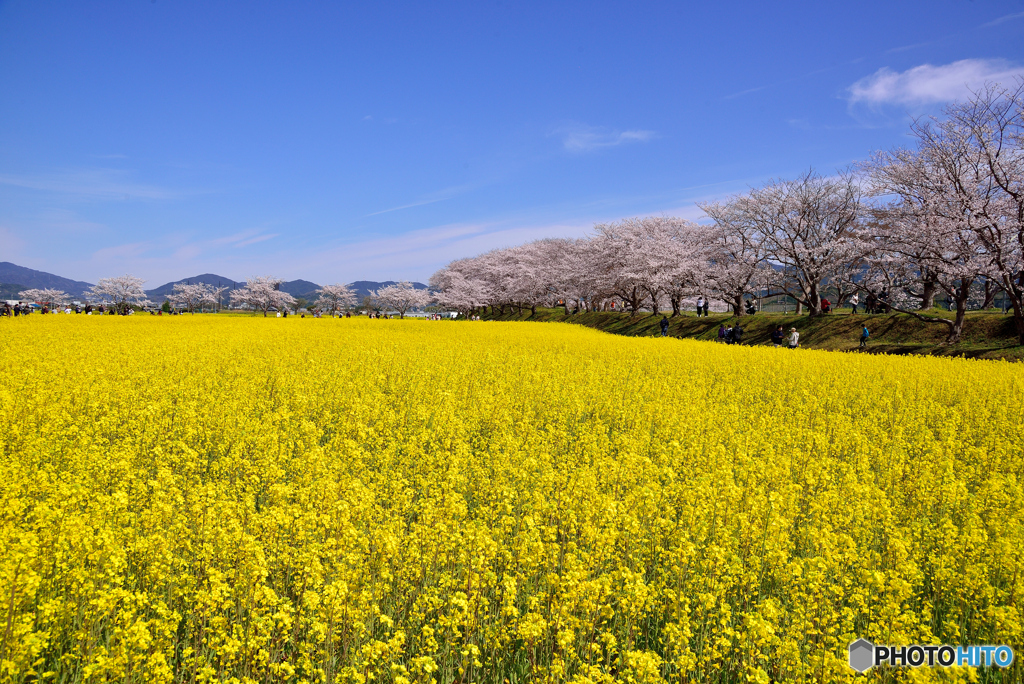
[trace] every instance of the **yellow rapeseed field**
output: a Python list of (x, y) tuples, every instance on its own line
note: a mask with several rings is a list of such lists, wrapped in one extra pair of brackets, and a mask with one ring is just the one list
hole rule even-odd
[(60, 316), (0, 320), (0, 502), (0, 681), (105, 682), (739, 682), (1019, 678), (1019, 664), (1008, 670), (875, 670), (858, 677), (846, 664), (847, 644), (860, 636), (883, 643), (1024, 643), (1021, 479), (1024, 474), (1024, 368), (1020, 364), (731, 347), (692, 341), (622, 338), (563, 324), (131, 316)]

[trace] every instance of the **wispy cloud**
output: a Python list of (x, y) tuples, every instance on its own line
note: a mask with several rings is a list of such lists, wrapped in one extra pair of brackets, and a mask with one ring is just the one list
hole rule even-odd
[(0, 174), (0, 184), (15, 187), (91, 199), (106, 200), (129, 200), (133, 199), (156, 200), (168, 200), (181, 196), (182, 192), (162, 187), (134, 182), (127, 171), (105, 168), (89, 168), (36, 175)]
[(151, 239), (104, 246), (92, 252), (90, 258), (94, 265), (106, 265), (124, 262), (139, 270), (164, 272), (168, 264), (176, 263), (182, 266), (187, 262), (195, 264), (203, 263), (203, 258), (229, 262), (238, 259), (244, 260), (253, 257), (252, 252), (241, 249), (279, 237), (280, 233), (268, 233), (262, 228), (255, 228), (220, 237), (195, 240), (185, 233), (171, 234)]
[(734, 99), (739, 97), (771, 88), (796, 82), (818, 75), (832, 71), (839, 68), (860, 62), (864, 58), (856, 58), (837, 65), (815, 69), (805, 73), (794, 76), (769, 83), (753, 87), (725, 95), (722, 99)]
[(266, 232), (266, 227), (250, 229), (219, 237), (189, 242), (178, 249), (187, 249), (193, 252), (202, 253), (221, 251), (225, 248), (237, 249), (267, 241), (280, 236), (280, 232)]
[(415, 207), (427, 205), (447, 200), (471, 190), (481, 185), (477, 183), (470, 183), (446, 188), (424, 195), (419, 199), (410, 203), (405, 204), (369, 213), (363, 216), (363, 218), (392, 212)]
[(138, 241), (140, 242), (125, 243), (101, 248), (94, 251), (91, 255), (93, 261), (102, 263), (113, 262), (122, 262), (135, 260), (154, 250), (158, 249), (162, 245), (153, 241)]
[(302, 277), (319, 278), (323, 282), (362, 280), (409, 279), (425, 281), (436, 269), (455, 259), (482, 253), (494, 248), (514, 245), (540, 238), (582, 235), (592, 226), (592, 222), (528, 223), (501, 221), (450, 224), (338, 245), (311, 255), (294, 254), (275, 260), (273, 267), (279, 271), (311, 274)]
[(987, 23), (981, 25), (979, 28), (990, 28), (1008, 21), (1020, 19), (1024, 19), (1024, 11), (1016, 13), (1005, 15)]
[(25, 242), (22, 238), (19, 230), (0, 224), (0, 244), (4, 244), (4, 254), (7, 260), (20, 257), (23, 249), (25, 246)]
[(604, 127), (591, 126), (577, 123), (558, 128), (555, 133), (561, 136), (564, 148), (568, 151), (578, 153), (598, 150), (630, 143), (647, 142), (657, 137), (656, 131), (636, 129), (622, 131)]
[(848, 88), (848, 98), (851, 104), (862, 103), (873, 105), (891, 104), (906, 105), (918, 105), (952, 101), (963, 97), (987, 82), (1007, 84), (1015, 78), (1024, 76), (1024, 66), (1015, 65), (1004, 60), (967, 59), (940, 66), (925, 64), (898, 73), (885, 66), (873, 74), (859, 80)]
[(271, 233), (256, 236), (251, 238), (234, 243), (232, 247), (239, 248), (266, 241), (279, 236), (279, 233)]
[(923, 42), (896, 47), (886, 50), (884, 54), (892, 54), (897, 53), (904, 52), (927, 46), (933, 44), (930, 42)]
[(425, 205), (431, 204), (449, 199), (451, 197), (440, 197), (433, 199), (428, 199), (411, 203), (393, 207), (367, 214), (363, 217), (373, 216)]
[(98, 233), (107, 229), (105, 225), (84, 219), (75, 212), (67, 209), (55, 208), (42, 210), (38, 216), (38, 223), (40, 227), (54, 229), (63, 233), (79, 234), (84, 233)]

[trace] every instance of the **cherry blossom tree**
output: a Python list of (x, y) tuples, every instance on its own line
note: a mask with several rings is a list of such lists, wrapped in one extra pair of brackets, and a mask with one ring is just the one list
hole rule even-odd
[(485, 280), (480, 276), (478, 259), (473, 258), (455, 260), (431, 276), (429, 283), (438, 304), (444, 307), (456, 310), (467, 315), (472, 313), (492, 298)]
[[(917, 141), (917, 150), (898, 149), (876, 155), (869, 166), (880, 191), (898, 195), (905, 206), (913, 206), (919, 219), (910, 226), (917, 230), (939, 231), (937, 238), (949, 254), (968, 280), (998, 281), (1011, 303), (1019, 343), (1024, 345), (1024, 79), (1018, 79), (1011, 89), (988, 83), (966, 102), (947, 106), (944, 118), (918, 119), (910, 129)], [(971, 282), (958, 282), (955, 297), (966, 302)], [(965, 272), (976, 269), (975, 277)]]
[(794, 180), (774, 180), (732, 200), (734, 209), (730, 219), (743, 225), (743, 230), (757, 237), (762, 243), (766, 260), (781, 268), (775, 284), (784, 292), (808, 308), (811, 316), (822, 315), (821, 300), (827, 282), (850, 263), (864, 257), (874, 247), (857, 229), (863, 213), (861, 189), (853, 175), (845, 172), (833, 177), (824, 177), (812, 170)]
[[(913, 152), (892, 157), (877, 155), (874, 170), (874, 181), (879, 191), (899, 196), (901, 200), (888, 206), (885, 232), (877, 231), (886, 246), (884, 251), (872, 261), (872, 268), (861, 284), (863, 290), (878, 295), (883, 288), (888, 292), (884, 302), (894, 310), (911, 315), (924, 322), (946, 326), (948, 334), (945, 343), (950, 344), (960, 341), (972, 287), (978, 278), (989, 271), (990, 265), (974, 231), (965, 230), (955, 208), (945, 204), (942, 197), (933, 195), (917, 182), (931, 173), (925, 161)], [(934, 282), (955, 304), (956, 313), (953, 319), (921, 313), (916, 302), (899, 294), (912, 292), (911, 288), (920, 278), (919, 269), (925, 269), (929, 280)]]
[(759, 285), (767, 280), (765, 272), (767, 265), (766, 246), (760, 235), (754, 222), (747, 221), (741, 209), (733, 202), (709, 202), (698, 205), (714, 222), (714, 227), (706, 230), (707, 239), (708, 265), (706, 269), (706, 278), (712, 291), (730, 304), (733, 310), (733, 315), (739, 317), (746, 314), (743, 302), (744, 295), (756, 293)]
[(335, 284), (331, 285), (325, 285), (316, 290), (318, 297), (314, 302), (314, 306), (326, 311), (330, 312), (332, 316), (337, 315), (345, 309), (355, 304), (356, 300), (356, 295), (347, 285), (341, 284)]
[(51, 308), (62, 305), (70, 301), (70, 295), (63, 291), (58, 289), (48, 288), (33, 288), (19, 292), (19, 299), (36, 302), (47, 306)]
[(415, 308), (421, 308), (427, 306), (431, 300), (430, 292), (425, 289), (417, 289), (410, 282), (405, 281), (384, 287), (372, 292), (371, 295), (382, 309), (399, 311), (400, 317), (404, 319), (405, 313)]
[(851, 263), (851, 268), (832, 281), (833, 285), (846, 292), (888, 290), (894, 303), (898, 302), (902, 307), (926, 311), (934, 308), (936, 295), (940, 292), (939, 274), (934, 256), (940, 246), (934, 241), (939, 237), (936, 232), (929, 233), (930, 239), (922, 239), (922, 235), (910, 236), (905, 234), (906, 224), (893, 223), (894, 206), (883, 204), (869, 209), (862, 231), (866, 238), (876, 242), (870, 258)]
[(111, 304), (117, 312), (123, 315), (127, 314), (129, 309), (134, 305), (144, 306), (150, 304), (142, 287), (146, 280), (127, 274), (123, 276), (100, 279), (96, 285), (90, 288), (90, 297), (98, 302)]
[(678, 220), (658, 217), (624, 219), (618, 222), (596, 225), (594, 238), (595, 274), (598, 280), (598, 288), (622, 299), (634, 316), (646, 304), (656, 316), (659, 311), (659, 304), (671, 280), (671, 235), (678, 226)]
[(564, 313), (568, 316), (570, 302), (574, 303), (574, 311), (585, 307), (587, 302), (594, 302), (595, 296), (588, 246), (592, 243), (583, 239), (573, 239), (555, 238), (543, 240), (545, 261), (544, 266), (545, 278), (552, 304), (561, 303)]
[[(948, 326), (947, 344), (960, 341), (965, 314), (975, 282), (997, 278), (1006, 289), (1014, 308), (1019, 341), (1024, 344), (1024, 323), (1018, 318), (1021, 259), (1018, 245), (1024, 234), (1015, 239), (1016, 223), (1012, 204), (1013, 170), (1005, 170), (1003, 181), (996, 180), (998, 166), (1007, 161), (1000, 150), (989, 150), (991, 132), (973, 130), (979, 119), (996, 117), (992, 109), (1007, 106), (996, 99), (1019, 100), (1020, 95), (987, 88), (970, 103), (947, 108), (948, 120), (918, 120), (911, 126), (918, 143), (917, 149), (898, 148), (875, 154), (865, 168), (870, 174), (876, 194), (898, 198), (887, 209), (891, 228), (885, 239), (899, 255), (913, 255), (916, 261), (930, 269), (930, 276), (956, 305), (955, 319), (914, 314), (921, 320)], [(1009, 157), (1015, 143), (1012, 137), (1006, 141)]]
[(184, 309), (194, 314), (197, 308), (201, 310), (204, 304), (216, 304), (219, 294), (227, 288), (216, 288), (204, 283), (176, 283), (168, 299), (173, 306)]
[(535, 316), (537, 305), (542, 303), (553, 304), (557, 297), (556, 293), (560, 270), (557, 258), (561, 244), (557, 241), (542, 239), (506, 251), (513, 276), (511, 280), (511, 298), (521, 309), (530, 308), (531, 314)]
[(231, 292), (230, 297), (234, 305), (252, 309), (255, 315), (255, 311), (263, 311), (264, 318), (271, 309), (281, 310), (294, 303), (295, 297), (279, 289), (284, 280), (270, 276), (248, 277), (246, 285)]

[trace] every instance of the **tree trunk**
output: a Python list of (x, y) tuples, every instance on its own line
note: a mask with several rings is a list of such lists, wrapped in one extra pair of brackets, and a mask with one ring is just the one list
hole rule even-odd
[(567, 300), (563, 300), (563, 307), (564, 315), (568, 316), (569, 315), (569, 311), (568, 307)]
[(1019, 297), (1012, 297), (1011, 301), (1016, 329), (1018, 336), (1018, 345), (1024, 345), (1024, 307)]
[(740, 317), (744, 315), (743, 305), (742, 298), (742, 293), (733, 296), (732, 306), (733, 310), (733, 316)]
[(956, 309), (955, 318), (946, 341), (947, 345), (959, 342), (961, 337), (966, 310), (966, 306), (969, 295), (970, 287), (973, 281), (969, 281), (962, 283), (955, 293)]
[(824, 315), (822, 309), (821, 300), (821, 296), (817, 289), (817, 285), (813, 284), (810, 287), (809, 295), (807, 301), (809, 311), (808, 313), (810, 317), (819, 317)]
[(928, 310), (934, 308), (935, 304), (935, 297), (937, 293), (937, 276), (933, 275), (929, 275), (923, 282), (923, 288), (921, 298), (921, 303), (920, 310)]
[(531, 317), (535, 315), (536, 315), (536, 304), (534, 303), (532, 304), (531, 305)]
[(1018, 336), (1018, 345), (1024, 345), (1024, 286), (1024, 271), (1022, 271), (1017, 279), (1010, 275), (1003, 274), (1002, 278), (1003, 282), (1003, 288), (1007, 296), (1010, 300), (1016, 329)]
[(628, 302), (631, 317), (636, 315), (642, 304), (642, 299), (639, 295), (636, 287), (633, 287), (629, 296), (623, 296), (624, 303)]
[(680, 302), (678, 297), (674, 297), (670, 299), (672, 310), (672, 316), (673, 318), (680, 315)]
[(994, 305), (994, 301), (1000, 290), (999, 285), (990, 279), (986, 279), (984, 290), (984, 298), (982, 306), (982, 310), (991, 309)]

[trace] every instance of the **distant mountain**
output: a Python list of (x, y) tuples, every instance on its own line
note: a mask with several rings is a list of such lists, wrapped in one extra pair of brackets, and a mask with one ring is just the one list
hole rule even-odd
[(9, 283), (0, 283), (0, 300), (14, 299), (18, 299), (18, 293), (29, 288), (19, 284)]
[(311, 302), (317, 298), (316, 290), (321, 286), (313, 282), (299, 279), (301, 280), (286, 281), (282, 283), (279, 289), (297, 298), (302, 298)]
[[(399, 281), (385, 281), (381, 282), (371, 281), (357, 281), (348, 285), (356, 293), (357, 301), (361, 301), (364, 297), (369, 295), (371, 290), (377, 290), (383, 287), (396, 284)], [(427, 285), (417, 282), (411, 282), (415, 289), (427, 289)]]
[(23, 285), (22, 289), (40, 288), (52, 288), (62, 290), (73, 296), (84, 296), (92, 284), (81, 281), (76, 281), (48, 273), (27, 268), (8, 262), (0, 262), (0, 283)]
[[(7, 262), (0, 262), (0, 298), (15, 298), (18, 291), (33, 288), (51, 288), (60, 289), (75, 297), (84, 297), (92, 286), (90, 283), (72, 280), (51, 274), (26, 268)], [(181, 283), (202, 283), (217, 287), (227, 287), (228, 291), (223, 294), (225, 303), (230, 291), (244, 286), (246, 282), (233, 280), (220, 275), (208, 273), (166, 283), (154, 289), (146, 290), (146, 294), (153, 302), (160, 303), (172, 293), (174, 285)], [(299, 279), (281, 283), (280, 289), (297, 298), (303, 298), (311, 302), (317, 298), (316, 290), (321, 286), (311, 281)], [(357, 281), (349, 284), (359, 302), (372, 291), (394, 284), (398, 281)], [(413, 286), (418, 289), (427, 289), (426, 285), (419, 282), (412, 282)]]
[[(217, 287), (228, 287), (229, 291), (244, 286), (245, 282), (237, 282), (220, 275), (208, 273), (167, 283), (157, 288), (146, 291), (147, 296), (153, 301), (159, 303), (168, 297), (173, 291), (174, 285), (184, 283), (194, 284), (201, 283)], [(224, 294), (225, 300), (228, 294), (227, 290)]]

